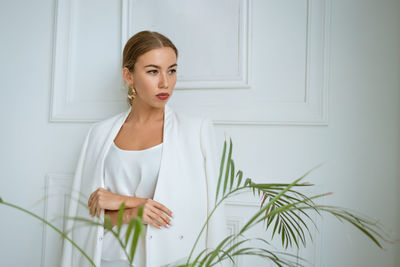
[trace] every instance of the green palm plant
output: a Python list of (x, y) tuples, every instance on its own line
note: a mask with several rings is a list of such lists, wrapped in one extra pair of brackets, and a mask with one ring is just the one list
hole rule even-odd
[[(140, 237), (143, 232), (143, 223), (142, 219), (143, 211), (143, 205), (139, 206), (138, 215), (130, 220), (126, 231), (125, 236), (121, 235), (121, 229), (123, 222), (123, 216), (125, 209), (125, 203), (122, 203), (119, 208), (118, 213), (118, 217), (116, 227), (113, 227), (110, 216), (106, 215), (104, 217), (104, 222), (100, 222), (100, 220), (93, 221), (93, 220), (81, 217), (75, 216), (76, 217), (61, 216), (66, 219), (70, 219), (83, 222), (90, 226), (100, 226), (112, 233), (122, 248), (131, 266), (133, 262), (138, 242)], [(67, 234), (75, 228), (74, 226), (73, 228), (66, 231), (65, 234)], [(130, 247), (128, 247), (130, 239), (131, 239)], [(86, 205), (82, 204), (86, 208), (89, 210)], [(92, 260), (91, 261), (92, 265), (95, 266)], [(87, 259), (89, 257), (86, 255)], [(129, 252), (128, 254), (127, 249)]]
[[(76, 221), (80, 221), (86, 224), (82, 226), (101, 226), (110, 231), (114, 237), (118, 240), (118, 244), (123, 248), (131, 267), (133, 261), (138, 241), (143, 229), (143, 223), (142, 219), (143, 211), (143, 206), (139, 206), (138, 211), (138, 216), (131, 219), (129, 222), (125, 236), (121, 236), (121, 230), (123, 219), (123, 215), (125, 208), (125, 203), (122, 203), (118, 211), (118, 219), (116, 229), (112, 226), (111, 218), (108, 216), (104, 216), (104, 222), (102, 223), (98, 220), (92, 220), (82, 217), (74, 216), (76, 217), (62, 216), (62, 218), (75, 220)], [(0, 204), (19, 210), (41, 221), (57, 232), (63, 238), (64, 238), (80, 251), (83, 256), (90, 262), (92, 266), (96, 266), (94, 262), (81, 247), (78, 246), (68, 235), (69, 232), (73, 230), (76, 226), (64, 232), (55, 226), (55, 225), (41, 217), (33, 213), (28, 210), (14, 204), (4, 201), (0, 197)], [(131, 237), (131, 247), (127, 247)], [(83, 203), (79, 202), (79, 204), (83, 206), (89, 210)], [(129, 249), (129, 253), (125, 251)]]
[[(254, 182), (249, 178), (243, 179), (243, 171), (239, 170), (235, 173), (235, 167), (232, 155), (232, 140), (230, 139), (229, 151), (226, 155), (227, 143), (225, 139), (222, 155), (215, 199), (216, 204), (208, 216), (187, 258), (166, 266), (190, 267), (213, 266), (225, 260), (230, 260), (234, 263), (234, 257), (242, 255), (255, 255), (272, 262), (278, 266), (303, 266), (297, 260), (305, 260), (286, 252), (272, 251), (270, 244), (265, 238), (246, 238), (245, 234), (249, 229), (262, 222), (266, 222), (266, 229), (272, 229), (272, 238), (279, 236), (283, 248), (306, 246), (306, 236), (312, 237), (310, 223), (317, 227), (311, 216), (314, 212), (321, 216), (323, 212), (331, 214), (343, 222), (347, 222), (354, 226), (371, 239), (378, 247), (382, 248), (381, 241), (389, 241), (384, 236), (382, 228), (378, 223), (339, 207), (317, 204), (312, 200), (327, 196), (332, 193), (326, 193), (309, 196), (293, 188), (309, 187), (313, 185), (302, 181), (309, 173), (320, 165), (313, 168), (290, 184), (280, 183), (267, 184)], [(217, 208), (225, 201), (233, 196), (249, 190), (261, 197), (260, 209), (249, 219), (237, 233), (228, 236), (214, 249), (205, 249), (194, 257), (193, 253), (200, 238), (207, 226), (211, 217)], [(124, 250), (131, 267), (134, 259), (137, 244), (143, 229), (143, 223), (142, 219), (143, 207), (139, 207), (138, 216), (129, 221), (125, 236), (120, 235), (125, 206), (123, 202), (119, 209), (116, 229), (112, 226), (110, 217), (106, 215), (103, 222), (80, 217), (65, 217), (65, 218), (83, 222), (90, 226), (101, 226), (110, 231)], [(40, 220), (53, 229), (80, 251), (88, 260), (95, 267), (93, 260), (72, 240), (67, 235), (71, 228), (65, 233), (49, 222), (35, 214), (23, 208), (4, 201), (0, 198), (0, 204), (15, 208), (28, 214)], [(251, 247), (245, 246), (252, 240), (262, 241), (267, 247)], [(87, 205), (78, 200), (79, 204), (88, 209)], [(129, 240), (131, 243), (128, 249)]]
[[(256, 255), (273, 262), (278, 266), (298, 266), (300, 263), (277, 256), (281, 255), (301, 258), (287, 253), (273, 252), (267, 248), (246, 247), (246, 243), (253, 239), (245, 238), (244, 233), (261, 222), (266, 222), (266, 229), (272, 228), (272, 238), (278, 233), (283, 248), (295, 246), (299, 248), (301, 244), (306, 246), (306, 233), (312, 238), (310, 227), (306, 222), (310, 222), (316, 226), (309, 213), (314, 211), (320, 216), (322, 211), (331, 214), (340, 220), (350, 223), (371, 239), (378, 247), (382, 248), (380, 240), (389, 241), (383, 235), (381, 226), (376, 222), (367, 218), (353, 213), (343, 208), (317, 204), (312, 200), (332, 194), (326, 193), (308, 196), (292, 188), (297, 187), (307, 187), (313, 185), (301, 181), (313, 170), (321, 165), (316, 166), (290, 184), (265, 184), (255, 183), (249, 178), (243, 179), (243, 171), (239, 170), (235, 173), (235, 166), (232, 157), (232, 140), (230, 139), (229, 151), (226, 158), (227, 145), (225, 140), (221, 162), (216, 194), (216, 205), (208, 217), (197, 239), (185, 264), (180, 266), (213, 266), (226, 259), (234, 261), (232, 257), (242, 255)], [(221, 241), (219, 245), (208, 253), (204, 250), (191, 262), (192, 253), (213, 212), (227, 199), (237, 194), (251, 189), (253, 193), (262, 197), (260, 208), (236, 234), (232, 234)], [(255, 238), (262, 241), (269, 246), (268, 241), (263, 238)], [(238, 241), (239, 237), (244, 237), (243, 241)]]

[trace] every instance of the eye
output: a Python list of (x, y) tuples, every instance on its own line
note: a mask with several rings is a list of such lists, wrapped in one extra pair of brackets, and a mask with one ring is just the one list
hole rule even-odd
[(172, 69), (170, 70), (172, 73), (176, 73), (178, 71), (176, 69)]
[(153, 75), (156, 71), (157, 73), (157, 70), (151, 70), (147, 72), (149, 73), (153, 73)]

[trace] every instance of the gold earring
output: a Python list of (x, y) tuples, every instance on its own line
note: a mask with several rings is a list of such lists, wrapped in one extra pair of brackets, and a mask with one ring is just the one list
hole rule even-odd
[(128, 98), (132, 101), (135, 99), (137, 93), (136, 89), (132, 86), (129, 86), (128, 94)]

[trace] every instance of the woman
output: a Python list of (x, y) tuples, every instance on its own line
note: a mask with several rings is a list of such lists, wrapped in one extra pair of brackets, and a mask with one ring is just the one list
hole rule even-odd
[[(134, 262), (135, 266), (156, 267), (179, 260), (183, 260), (188, 256), (200, 231), (215, 203), (215, 195), (218, 176), (218, 159), (213, 125), (210, 119), (176, 112), (167, 103), (173, 94), (176, 78), (178, 51), (170, 40), (157, 32), (142, 31), (130, 38), (126, 44), (123, 53), (122, 74), (129, 87), (128, 97), (129, 109), (108, 119), (93, 124), (86, 136), (74, 178), (72, 196), (88, 204), (91, 218), (100, 217), (103, 221), (105, 215), (109, 215), (115, 227), (119, 207), (124, 201), (126, 208), (121, 233), (124, 234), (129, 220), (137, 215), (138, 207), (143, 206), (144, 235), (139, 240)], [(74, 220), (68, 220), (66, 229), (73, 229), (70, 236), (94, 261), (97, 266), (129, 266), (124, 252), (114, 237), (101, 227), (74, 227)], [(224, 218), (224, 212), (221, 206), (213, 215), (206, 230), (199, 240), (192, 257), (206, 248), (214, 248), (227, 234)], [(81, 256), (80, 252), (64, 241), (62, 260), (62, 266), (90, 266), (89, 261)], [(88, 211), (71, 201), (67, 215), (83, 217), (89, 216)]]

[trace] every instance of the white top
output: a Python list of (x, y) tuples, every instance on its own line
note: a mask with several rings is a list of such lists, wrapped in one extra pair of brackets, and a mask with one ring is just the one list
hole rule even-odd
[[(104, 169), (105, 189), (117, 194), (145, 198), (153, 198), (161, 161), (162, 143), (152, 147), (142, 150), (124, 150), (120, 148), (113, 142), (106, 156), (104, 164)], [(125, 253), (115, 237), (106, 228), (103, 239), (102, 254), (102, 260), (108, 261), (127, 260)], [(146, 266), (145, 261), (145, 239), (140, 236), (137, 246), (134, 259), (133, 264), (138, 267)], [(120, 238), (124, 241), (127, 224), (122, 224)], [(143, 233), (143, 237), (145, 236), (147, 229), (147, 224), (144, 224)], [(131, 237), (127, 247), (128, 256), (130, 250), (130, 246), (132, 238)], [(116, 226), (112, 228), (115, 230)]]

